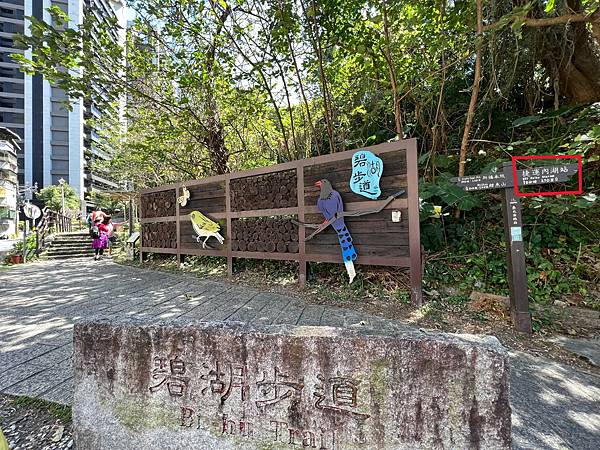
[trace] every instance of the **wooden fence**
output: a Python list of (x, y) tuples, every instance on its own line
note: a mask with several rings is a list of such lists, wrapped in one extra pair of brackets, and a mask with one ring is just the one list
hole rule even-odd
[[(316, 207), (319, 191), (314, 182), (327, 178), (343, 198), (345, 211), (354, 211), (374, 208), (389, 195), (405, 188), (406, 193), (390, 203), (379, 213), (345, 218), (358, 254), (355, 264), (407, 267), (410, 273), (412, 303), (421, 306), (421, 252), (420, 243), (417, 153), (416, 140), (412, 139), (382, 144), (361, 149), (371, 151), (383, 160), (383, 172), (380, 183), (382, 193), (379, 200), (368, 200), (352, 192), (349, 186), (354, 150), (260, 168), (156, 187), (141, 191), (141, 260), (148, 253), (174, 254), (180, 264), (182, 255), (198, 255), (221, 256), (227, 258), (228, 275), (232, 274), (234, 258), (250, 258), (299, 261), (299, 285), (305, 285), (308, 262), (343, 263), (336, 233), (331, 227), (305, 243), (306, 229), (295, 225), (292, 220), (307, 223), (322, 223), (324, 219)], [(221, 225), (221, 233), (225, 239), (222, 245), (212, 238), (207, 242), (211, 248), (202, 248), (202, 244), (197, 242), (190, 218), (190, 212), (197, 210)], [(184, 186), (190, 191), (190, 198), (184, 207), (176, 201)], [(398, 222), (392, 221), (392, 211), (400, 211), (402, 219)]]

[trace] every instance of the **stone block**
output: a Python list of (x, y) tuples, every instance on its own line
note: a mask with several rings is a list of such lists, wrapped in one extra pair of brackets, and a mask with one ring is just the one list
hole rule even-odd
[(74, 433), (78, 450), (152, 449), (245, 450), (307, 449), (330, 450), (377, 449), (509, 449), (511, 442), (511, 410), (509, 402), (509, 371), (507, 354), (496, 338), (435, 334), (413, 331), (352, 330), (326, 327), (252, 326), (234, 323), (210, 323), (187, 320), (167, 322), (115, 321), (92, 319), (74, 325)]

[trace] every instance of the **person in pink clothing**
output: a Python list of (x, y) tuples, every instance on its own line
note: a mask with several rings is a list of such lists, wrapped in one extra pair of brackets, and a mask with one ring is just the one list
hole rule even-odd
[(108, 245), (108, 235), (109, 231), (107, 226), (103, 222), (103, 217), (97, 217), (92, 228), (92, 235), (93, 239), (92, 243), (92, 247), (95, 251), (94, 259), (97, 260), (103, 255), (104, 250)]

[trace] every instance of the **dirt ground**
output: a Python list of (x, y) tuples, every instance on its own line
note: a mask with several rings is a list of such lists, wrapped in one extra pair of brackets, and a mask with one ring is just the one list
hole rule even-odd
[(73, 448), (72, 429), (70, 414), (70, 408), (43, 401), (22, 397), (16, 397), (0, 395), (0, 427), (9, 445), (9, 450), (67, 450)]

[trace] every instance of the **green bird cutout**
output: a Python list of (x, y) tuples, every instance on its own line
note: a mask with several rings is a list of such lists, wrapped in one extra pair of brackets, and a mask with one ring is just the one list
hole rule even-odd
[(219, 234), (220, 225), (207, 217), (199, 211), (192, 211), (190, 215), (193, 228), (197, 235), (195, 240), (200, 243), (200, 239), (204, 237), (202, 244), (203, 248), (206, 248), (206, 242), (211, 237), (215, 237), (221, 245), (224, 243), (224, 238)]

